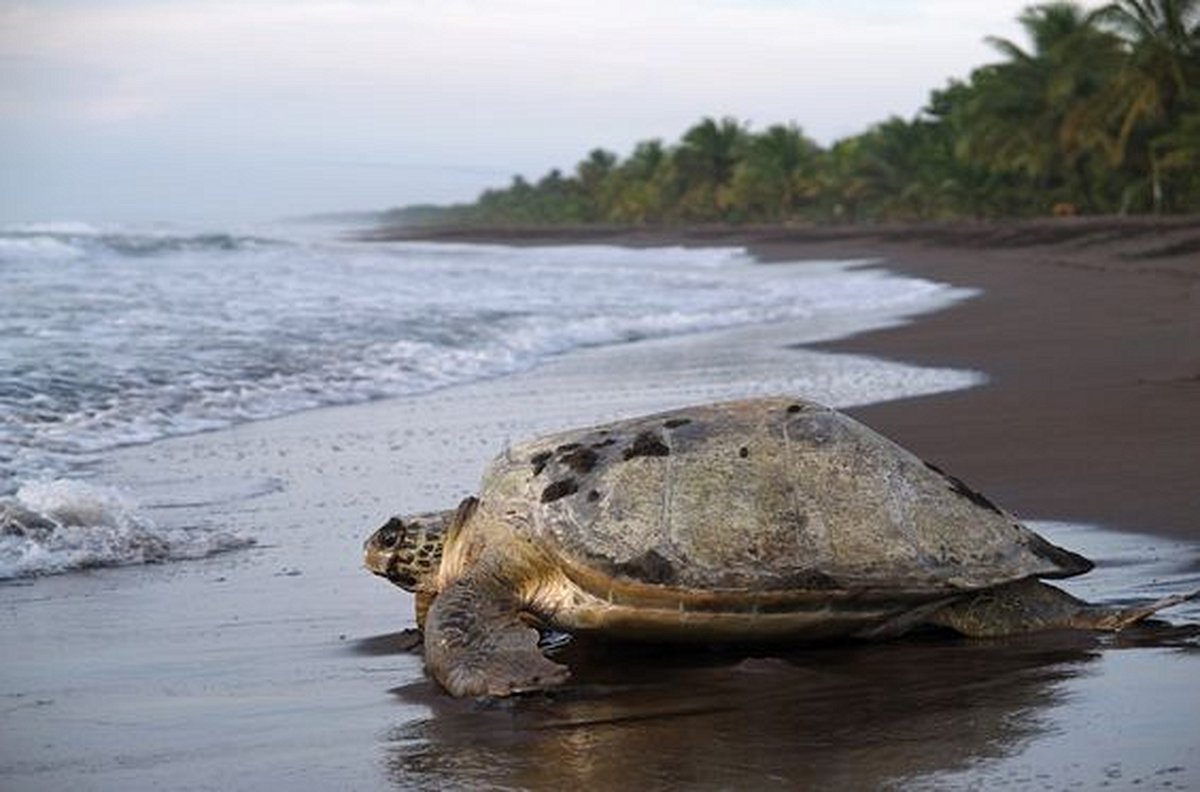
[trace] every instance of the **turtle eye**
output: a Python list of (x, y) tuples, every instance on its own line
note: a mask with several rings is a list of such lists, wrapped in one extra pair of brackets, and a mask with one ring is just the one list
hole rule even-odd
[(395, 546), (404, 535), (404, 523), (398, 518), (394, 517), (376, 532), (376, 540), (378, 545), (384, 548), (390, 548)]

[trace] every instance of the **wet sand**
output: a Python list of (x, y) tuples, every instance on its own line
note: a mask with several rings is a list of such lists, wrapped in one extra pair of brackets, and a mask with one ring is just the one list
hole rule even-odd
[[(557, 695), (490, 704), (446, 699), (424, 678), (419, 657), (403, 649), (402, 629), (412, 626), (411, 598), (359, 569), (359, 546), (366, 533), (392, 511), (443, 508), (471, 492), (487, 459), (512, 440), (537, 432), (687, 403), (795, 387), (807, 373), (793, 328), (779, 325), (582, 351), (526, 373), (397, 401), (319, 411), (124, 451), (105, 458), (96, 476), (131, 488), (156, 521), (207, 525), (260, 537), (256, 548), (197, 562), (66, 575), (1, 586), (0, 787), (9, 789), (148, 789), (791, 788), (1200, 788), (1199, 604), (1172, 610), (1173, 630), (1134, 630), (1116, 638), (1057, 634), (987, 642), (932, 636), (883, 644), (733, 652), (571, 645), (574, 685)], [(1105, 409), (1140, 380), (1169, 378), (1161, 393), (1187, 394), (1190, 347), (1170, 335), (1179, 364), (1145, 362), (1154, 351), (1133, 343), (1110, 374), (1101, 351), (1082, 351), (1087, 316), (1108, 323), (1107, 348), (1118, 351), (1137, 327), (1167, 333), (1193, 319), (1194, 292), (1129, 285), (1110, 291), (1109, 311), (1087, 309), (1045, 325), (1044, 338), (1063, 332), (1058, 360), (1042, 360), (1017, 330), (1046, 317), (1005, 286), (1001, 252), (961, 271), (950, 252), (923, 251), (911, 242), (891, 242), (899, 269), (945, 268), (944, 280), (987, 288), (982, 297), (906, 326), (827, 345), (984, 370), (994, 383), (958, 393), (855, 408), (856, 414), (926, 454), (1029, 519), (1083, 519), (1106, 526), (1039, 524), (1051, 537), (1098, 560), (1100, 566), (1072, 590), (1107, 603), (1200, 588), (1200, 546), (1194, 534), (1196, 467), (1164, 464), (1195, 453), (1195, 419), (1145, 446)], [(1083, 425), (1021, 424), (1020, 383), (1056, 404), (1099, 416), (1109, 429), (1088, 455)], [(857, 257), (882, 251), (878, 242), (757, 241), (760, 255)], [(1109, 499), (1090, 497), (1114, 445), (1151, 476)], [(1045, 486), (1025, 472), (1030, 464), (1051, 470), (1074, 447), (1081, 464)], [(998, 425), (1035, 434), (1040, 452), (1030, 455)], [(1189, 492), (1161, 507), (1157, 477)], [(1064, 381), (1068, 365), (1097, 366), (1078, 387)], [(1077, 271), (1071, 294), (1108, 273)], [(1097, 407), (1079, 400), (1087, 393), (1106, 396)], [(1187, 316), (1162, 312), (1175, 299)], [(1142, 503), (1127, 512), (1106, 504)]]

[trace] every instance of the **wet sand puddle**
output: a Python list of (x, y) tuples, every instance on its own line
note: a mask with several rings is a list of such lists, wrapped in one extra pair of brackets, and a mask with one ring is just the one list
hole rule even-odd
[[(418, 705), (429, 715), (398, 723), (381, 737), (381, 760), (388, 778), (399, 788), (744, 788), (933, 789), (1200, 788), (1200, 687), (1200, 607), (1193, 601), (1169, 612), (1170, 624), (1145, 625), (1114, 636), (1058, 632), (985, 642), (929, 634), (881, 644), (844, 644), (796, 650), (727, 651), (573, 643), (557, 657), (574, 668), (572, 684), (556, 693), (493, 702), (453, 700), (424, 680), (391, 690), (408, 715)], [(1094, 556), (1102, 566), (1072, 591), (1106, 603), (1200, 588), (1200, 553), (1195, 546), (1068, 525), (1038, 524), (1037, 529)], [(388, 652), (386, 636), (360, 643), (360, 651)]]

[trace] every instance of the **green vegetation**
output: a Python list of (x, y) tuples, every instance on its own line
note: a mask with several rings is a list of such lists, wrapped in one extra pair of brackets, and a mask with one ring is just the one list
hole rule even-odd
[(932, 92), (927, 107), (913, 119), (891, 118), (825, 149), (806, 137), (797, 125), (774, 125), (759, 133), (733, 118), (701, 120), (671, 146), (655, 139), (639, 143), (625, 160), (602, 148), (591, 151), (570, 176), (554, 170), (533, 184), (517, 176), (507, 188), (486, 190), (474, 204), (437, 209), (397, 210), (388, 218), (396, 222), (474, 225), (667, 225), (724, 222), (775, 223), (871, 222), (1064, 214), (1193, 212), (1200, 209), (1200, 0), (1122, 0), (1091, 11), (1072, 1), (1033, 5), (1018, 17), (1030, 41), (1027, 48), (999, 37), (988, 40), (1004, 58)]

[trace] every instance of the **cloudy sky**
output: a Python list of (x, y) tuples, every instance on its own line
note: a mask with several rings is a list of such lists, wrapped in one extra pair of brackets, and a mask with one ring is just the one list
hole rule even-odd
[(758, 127), (793, 120), (824, 144), (891, 115), (911, 116), (925, 103), (929, 90), (996, 58), (984, 36), (1021, 37), (1014, 19), (1029, 0), (409, 0), (0, 0), (0, 223), (56, 220), (230, 222), (321, 211), (371, 209), (417, 202), (471, 200), (484, 186), (505, 184), (515, 172), (535, 178), (554, 166), (568, 170), (593, 146), (626, 153), (638, 139), (674, 138), (703, 115), (733, 115)]

